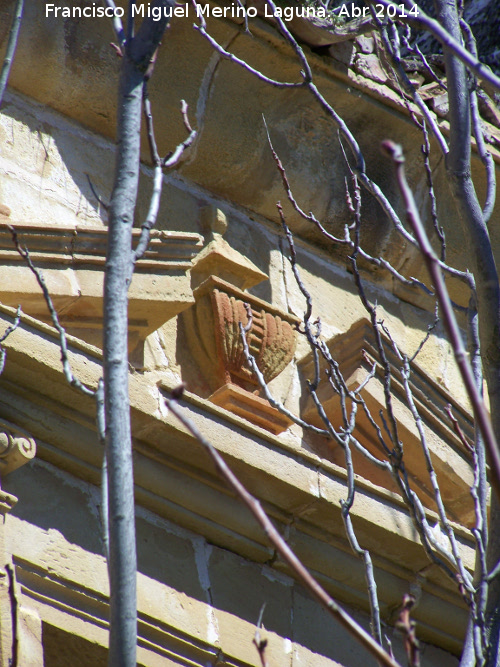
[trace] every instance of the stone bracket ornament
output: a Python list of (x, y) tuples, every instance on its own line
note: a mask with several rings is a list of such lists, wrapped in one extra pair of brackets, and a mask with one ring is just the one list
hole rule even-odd
[(194, 290), (195, 305), (184, 314), (186, 321), (186, 334), (192, 351), (212, 386), (218, 388), (227, 384), (233, 384), (249, 391), (259, 390), (259, 383), (246, 363), (240, 331), (240, 322), (245, 326), (248, 321), (245, 303), (252, 309), (253, 324), (247, 335), (249, 347), (265, 380), (269, 382), (279, 375), (293, 358), (296, 345), (296, 336), (295, 325), (298, 321), (297, 317), (285, 313), (258, 298), (253, 296), (214, 276), (210, 277)]
[[(413, 362), (409, 385), (419, 414), (434, 468), (449, 515), (454, 520), (468, 526), (474, 525), (475, 519), (474, 505), (470, 493), (473, 477), (469, 454), (446, 417), (445, 407), (451, 405), (463, 433), (472, 441), (474, 432), (471, 416), (418, 363)], [(349, 389), (355, 391), (374, 369), (375, 373), (362, 391), (361, 395), (382, 433), (388, 420), (386, 410), (384, 388), (384, 372), (371, 323), (364, 318), (353, 324), (349, 330), (328, 340), (327, 345), (333, 357), (337, 362)], [(399, 436), (404, 445), (404, 463), (415, 491), (425, 506), (437, 509), (417, 426), (408, 406), (401, 370), (401, 362), (392, 349), (391, 341), (382, 333), (385, 355), (391, 370), (391, 396), (393, 413), (397, 423)], [(333, 426), (340, 429), (343, 424), (342, 407), (339, 395), (334, 392), (328, 382), (322, 381), (315, 392)], [(354, 435), (376, 458), (386, 458), (370, 421), (363, 410), (358, 409)], [(387, 472), (381, 473), (362, 456), (354, 452), (355, 466), (358, 473), (376, 484), (398, 492)], [(319, 427), (324, 426), (309, 392), (304, 391), (301, 413), (304, 419)], [(314, 378), (313, 355), (309, 354), (298, 362), (303, 381)], [(321, 362), (321, 376), (325, 377), (325, 363)], [(343, 457), (342, 453), (337, 462), (342, 465)], [(350, 401), (346, 400), (348, 411)]]
[(264, 399), (258, 396), (261, 387), (246, 362), (239, 324), (247, 325), (248, 320), (246, 304), (250, 306), (253, 320), (247, 339), (249, 347), (266, 382), (270, 382), (282, 372), (293, 358), (296, 346), (296, 327), (299, 319), (244, 291), (268, 278), (259, 268), (229, 245), (222, 237), (228, 225), (225, 216), (219, 209), (207, 208), (203, 213), (203, 218), (210, 232), (209, 243), (198, 256), (192, 271), (193, 295), (196, 303), (183, 313), (187, 341), (191, 352), (213, 393), (210, 398), (216, 404), (274, 433), (278, 433), (288, 428), (291, 422), (283, 416)]
[(36, 443), (33, 437), (29, 433), (5, 420), (0, 419), (0, 477), (3, 477), (32, 460), (36, 454)]

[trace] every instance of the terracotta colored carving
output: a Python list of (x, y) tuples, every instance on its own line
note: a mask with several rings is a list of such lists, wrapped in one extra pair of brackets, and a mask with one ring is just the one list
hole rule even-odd
[(225, 230), (227, 226), (223, 213), (218, 210), (209, 210), (210, 218), (208, 226), (212, 230), (210, 242), (198, 256), (192, 271), (193, 293), (195, 304), (183, 313), (185, 334), (191, 352), (213, 393), (209, 400), (248, 420), (278, 434), (291, 423), (265, 400), (257, 397), (260, 391), (258, 381), (249, 368), (244, 353), (240, 329), (240, 322), (244, 326), (249, 322), (245, 303), (250, 306), (252, 314), (252, 325), (247, 337), (249, 347), (266, 382), (270, 382), (282, 372), (293, 358), (296, 346), (296, 325), (299, 321), (295, 316), (285, 313), (243, 290), (267, 279), (266, 275), (247, 259), (229, 246), (217, 229)]
[(248, 321), (245, 303), (249, 303), (252, 310), (253, 322), (252, 327), (247, 337), (251, 352), (255, 356), (258, 366), (267, 382), (277, 377), (293, 358), (296, 342), (296, 334), (293, 326), (295, 317), (280, 312), (264, 302), (215, 277), (211, 276), (193, 292), (197, 303), (184, 315), (190, 320), (186, 329), (190, 346), (211, 385), (216, 389), (224, 384), (231, 383), (252, 391), (258, 389), (258, 382), (248, 367), (244, 354), (239, 325), (241, 321), (245, 326)]

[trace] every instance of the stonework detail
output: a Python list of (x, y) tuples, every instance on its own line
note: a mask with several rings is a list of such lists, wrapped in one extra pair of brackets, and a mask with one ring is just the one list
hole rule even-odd
[(0, 476), (3, 477), (13, 471), (32, 460), (36, 454), (36, 441), (25, 431), (4, 420), (0, 419)]
[[(162, 400), (184, 381), (182, 411), (223, 457), (310, 571), (367, 628), (370, 622), (364, 562), (351, 548), (343, 521), (350, 480), (343, 450), (321, 435), (291, 422), (264, 398), (244, 356), (239, 325), (253, 320), (246, 339), (273, 396), (293, 414), (324, 429), (305, 382), (315, 376), (307, 340), (296, 331), (305, 298), (292, 274), (276, 205), (280, 201), (296, 243), (296, 266), (315, 303), (311, 320), (320, 315), (323, 334), (349, 388), (355, 391), (376, 368), (362, 395), (383, 432), (384, 376), (376, 345), (343, 250), (331, 244), (285, 200), (282, 176), (268, 144), (271, 138), (299, 206), (341, 237), (353, 218), (343, 185), (349, 173), (336, 133), (305, 90), (278, 91), (217, 57), (188, 21), (176, 20), (159, 52), (154, 87), (155, 135), (163, 152), (186, 139), (177, 103), (185, 98), (199, 135), (176, 170), (163, 174), (164, 191), (148, 251), (138, 263), (129, 290), (129, 389), (136, 506), (138, 665), (260, 665), (252, 639), (260, 607), (268, 599), (265, 617), (268, 664), (318, 667), (365, 664), (366, 652), (341, 633), (293, 577), (244, 506), (238, 503), (198, 441)], [(19, 327), (3, 341), (7, 361), (0, 378), (0, 432), (0, 566), (11, 564), (12, 578), (0, 575), (0, 667), (8, 667), (15, 627), (18, 636), (18, 665), (107, 665), (109, 588), (100, 517), (103, 449), (96, 432), (95, 401), (68, 384), (61, 365), (60, 343), (36, 280), (14, 248), (7, 224), (13, 224), (43, 274), (67, 338), (73, 375), (94, 389), (102, 375), (102, 296), (107, 230), (87, 175), (105, 200), (112, 187), (116, 129), (116, 55), (110, 48), (107, 21), (47, 20), (43, 1), (27, 2), (22, 34), (0, 118), (0, 335), (12, 326), (18, 304), (23, 308)], [(391, 628), (405, 592), (418, 590), (419, 602), (412, 611), (426, 666), (457, 667), (470, 614), (459, 589), (430, 562), (391, 474), (380, 470), (353, 449), (356, 492), (351, 514), (359, 544), (372, 554), (383, 625), (397, 657), (403, 655), (402, 639)], [(464, 567), (473, 577), (477, 544), (469, 528), (473, 522), (471, 454), (448, 425), (443, 409), (449, 402), (466, 438), (473, 433), (465, 391), (435, 319), (435, 300), (418, 287), (400, 283), (384, 272), (359, 263), (367, 297), (407, 353), (416, 350), (429, 329), (430, 335), (412, 370), (411, 385)], [(410, 108), (395, 89), (387, 62), (375, 67), (379, 44), (369, 35), (334, 43), (342, 32), (296, 19), (288, 25), (309, 47), (314, 79), (355, 131), (368, 165), (398, 211), (402, 210), (391, 167), (379, 149), (379, 140), (389, 137), (405, 146), (409, 182), (426, 214), (427, 176), (420, 170), (422, 131), (409, 122)], [(284, 81), (297, 80), (297, 60), (271, 26), (256, 20), (250, 37), (235, 21), (208, 19), (209, 28), (220, 42), (269, 76)], [(415, 421), (407, 409), (399, 361), (385, 346), (393, 377), (391, 399), (412, 488), (421, 500), (434, 540), (446, 551)], [(427, 273), (417, 249), (401, 240), (374, 197), (363, 198), (363, 249), (427, 284)], [(468, 251), (445, 180), (445, 164), (430, 156), (441, 220), (448, 222), (447, 262), (465, 269)], [(147, 219), (153, 185), (150, 152), (144, 135), (136, 224)], [(335, 427), (343, 428), (342, 408), (322, 369), (318, 397)], [(370, 424), (358, 405), (355, 436), (374, 456), (383, 458)], [(434, 106), (433, 83), (409, 71), (428, 107)], [(500, 162), (499, 124), (484, 126), (494, 160)], [(463, 306), (469, 300), (461, 282), (449, 279), (452, 300)], [(487, 189), (483, 166), (476, 154), (472, 165), (481, 193)], [(12, 622), (10, 585), (17, 585), (17, 625)], [(0, 22), (0, 45), (8, 39), (8, 21)], [(495, 241), (495, 259), (500, 263), (500, 245)], [(13, 3), (0, 0), (8, 14)], [(446, 135), (446, 121), (436, 120)]]
[[(251, 308), (252, 324), (247, 336), (248, 345), (266, 382), (270, 382), (282, 372), (293, 358), (296, 346), (296, 330), (297, 318), (244, 291), (244, 287), (250, 287), (267, 278), (256, 266), (229, 246), (222, 236), (228, 226), (224, 214), (217, 209), (204, 217), (209, 219), (210, 239), (205, 249), (199, 255), (192, 270), (195, 305), (183, 313), (187, 340), (191, 351), (214, 394), (209, 400), (273, 432), (279, 433), (290, 425), (289, 419), (274, 417), (268, 425), (266, 417), (277, 411), (264, 399), (256, 400), (260, 389), (258, 381), (246, 362), (239, 323), (246, 327), (248, 321), (247, 307)], [(249, 395), (243, 400), (243, 392)], [(256, 405), (249, 410), (254, 401)], [(230, 387), (240, 388), (234, 391)]]
[[(53, 227), (13, 222), (21, 243), (27, 247), (35, 265), (41, 269), (61, 323), (72, 334), (100, 348), (102, 343), (102, 300), (107, 231), (105, 227)], [(146, 337), (193, 302), (188, 273), (193, 258), (201, 248), (201, 238), (198, 234), (152, 230), (150, 246), (143, 257), (137, 264), (129, 293), (129, 350), (140, 347)], [(49, 322), (49, 313), (42, 293), (34, 277), (14, 247), (10, 231), (6, 224), (0, 224), (0, 299), (3, 304), (15, 307), (22, 302), (24, 313)], [(140, 230), (133, 230), (134, 243), (138, 241)]]
[[(470, 439), (473, 435), (472, 418), (449, 393), (413, 362), (410, 384), (416, 406), (423, 424), (425, 435), (444, 501), (452, 518), (466, 525), (473, 524), (475, 519), (473, 503), (469, 491), (472, 480), (470, 456), (446, 419), (445, 407), (450, 404), (462, 430)], [(355, 391), (375, 368), (375, 375), (362, 390), (361, 395), (382, 434), (388, 420), (386, 412), (384, 392), (384, 373), (371, 323), (365, 319), (360, 319), (349, 330), (330, 339), (327, 343), (333, 358), (337, 361), (349, 389)], [(384, 351), (391, 369), (391, 389), (393, 413), (396, 419), (400, 438), (404, 443), (406, 468), (415, 485), (415, 491), (426, 506), (435, 509), (435, 502), (420, 439), (420, 435), (407, 405), (401, 370), (401, 360), (397, 358), (388, 339), (382, 336)], [(316, 394), (333, 425), (338, 428), (342, 426), (342, 409), (339, 396), (328, 383), (321, 383)], [(358, 410), (354, 434), (363, 445), (376, 456), (384, 457), (374, 429), (363, 410)], [(398, 492), (389, 475), (378, 473), (360, 454), (355, 467), (365, 478), (391, 490)], [(304, 390), (302, 412), (303, 417), (320, 428), (324, 426), (311, 397)], [(309, 354), (299, 364), (305, 381), (314, 375), (312, 358)], [(442, 442), (449, 443), (443, 448)]]
[(296, 334), (293, 327), (296, 318), (279, 311), (263, 301), (214, 276), (212, 276), (193, 291), (196, 303), (185, 315), (189, 320), (189, 324), (186, 328), (189, 344), (209, 382), (218, 387), (230, 383), (252, 391), (258, 389), (258, 382), (246, 363), (240, 331), (240, 321), (244, 326), (249, 322), (245, 303), (251, 307), (253, 321), (251, 328), (247, 335), (248, 344), (266, 381), (270, 381), (279, 375), (293, 358), (296, 342)]

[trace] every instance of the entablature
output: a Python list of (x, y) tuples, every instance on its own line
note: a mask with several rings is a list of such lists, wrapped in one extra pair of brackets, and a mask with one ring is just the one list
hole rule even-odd
[[(61, 324), (72, 334), (101, 348), (104, 268), (106, 257), (107, 227), (53, 226), (12, 222), (16, 230), (20, 243), (28, 249), (33, 262), (42, 272)], [(194, 258), (202, 247), (202, 237), (195, 233), (152, 230), (150, 244), (143, 258), (137, 262), (129, 292), (129, 348), (131, 352), (140, 347), (148, 335), (193, 303), (189, 272)], [(15, 249), (11, 232), (7, 224), (0, 224), (0, 301), (6, 305), (14, 307), (21, 303), (24, 312), (43, 321), (50, 321), (50, 315), (41, 290), (25, 261)], [(133, 239), (136, 244), (140, 235), (140, 229), (133, 229)]]
[[(362, 607), (366, 604), (363, 564), (353, 555), (345, 537), (341, 515), (341, 499), (346, 495), (346, 470), (303, 448), (291, 435), (278, 437), (207, 401), (186, 392), (184, 409), (202, 432), (206, 433), (242, 481), (261, 502), (302, 559), (332, 593), (345, 602)], [(155, 386), (162, 374), (131, 374), (130, 389), (134, 446), (136, 497), (138, 504), (205, 537), (208, 541), (260, 563), (272, 562), (279, 571), (285, 567), (275, 559), (264, 537), (245, 507), (241, 506), (219, 478), (211, 462), (199, 444), (163, 405), (162, 392), (172, 390), (170, 385)], [(30, 431), (37, 440), (39, 457), (67, 473), (99, 485), (102, 449), (96, 436), (94, 402), (67, 385), (60, 367), (57, 335), (48, 327), (26, 317), (23, 325), (5, 340), (8, 362), (0, 379), (0, 416)], [(422, 637), (453, 651), (458, 652), (468, 613), (453, 583), (445, 581), (427, 559), (402, 502), (398, 496), (358, 476), (358, 494), (351, 513), (360, 542), (372, 551), (381, 599), (382, 616), (389, 622), (409, 584), (420, 581), (423, 596), (414, 616), (421, 625)], [(71, 348), (73, 372), (95, 387), (102, 371), (98, 351), (82, 342)], [(469, 531), (456, 525), (457, 538), (467, 567), (473, 569), (474, 547)], [(12, 323), (14, 312), (1, 306), (0, 329)], [(429, 523), (437, 523), (437, 516), (429, 510)]]

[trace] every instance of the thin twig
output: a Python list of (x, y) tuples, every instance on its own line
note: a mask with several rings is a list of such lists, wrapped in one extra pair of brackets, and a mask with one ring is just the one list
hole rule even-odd
[(387, 55), (391, 62), (393, 72), (402, 86), (405, 92), (411, 99), (422, 115), (424, 120), (428, 125), (441, 150), (442, 154), (446, 156), (448, 152), (448, 146), (444, 137), (435, 119), (419, 94), (416, 87), (411, 81), (404, 69), (399, 55), (388, 38), (385, 27), (378, 18), (374, 7), (371, 4), (370, 9), (374, 20), (378, 26), (380, 35), (386, 51)]
[(5, 566), (8, 575), (9, 583), (8, 589), (9, 593), (11, 612), (12, 636), (12, 640), (11, 659), (9, 663), (9, 667), (18, 667), (19, 661), (19, 609), (20, 605), (18, 597), (17, 585), (14, 568), (9, 562)]
[(438, 21), (430, 17), (412, 0), (404, 0), (405, 8), (400, 4), (396, 4), (389, 0), (369, 0), (370, 3), (378, 2), (386, 7), (391, 6), (398, 20), (411, 25), (415, 25), (424, 29), (431, 33), (445, 48), (449, 50), (472, 72), (479, 78), (487, 82), (500, 91), (500, 78), (495, 75), (492, 71), (471, 54), (440, 25)]
[(349, 443), (350, 432), (354, 429), (355, 425), (356, 404), (352, 404), (351, 422), (346, 434), (344, 451), (348, 481), (348, 497), (346, 501), (341, 500), (341, 510), (345, 528), (349, 543), (354, 552), (363, 560), (366, 582), (371, 614), (371, 625), (372, 635), (379, 644), (382, 645), (382, 639), (379, 602), (373, 564), (369, 550), (361, 547), (355, 533), (350, 511), (354, 502), (355, 492), (355, 481), (354, 468)]
[(226, 482), (244, 503), (253, 515), (265, 533), (266, 537), (295, 575), (308, 591), (321, 605), (332, 616), (368, 651), (382, 664), (388, 667), (400, 667), (394, 659), (322, 588), (291, 549), (279, 533), (259, 502), (241, 483), (227, 465), (221, 455), (208, 439), (203, 436), (192, 421), (184, 413), (173, 398), (165, 398), (165, 402), (170, 410), (207, 451), (219, 472)]
[(0, 74), (0, 107), (1, 107), (12, 65), (15, 52), (17, 45), (24, 7), (24, 0), (17, 0), (13, 17), (6, 51), (3, 62), (2, 68)]
[[(290, 411), (280, 402), (274, 398), (270, 392), (264, 377), (257, 364), (255, 357), (251, 354), (243, 324), (240, 321), (239, 325), (243, 348), (244, 355), (249, 366), (253, 372), (265, 396), (269, 403), (292, 421), (303, 428), (311, 431), (319, 435), (328, 436), (329, 432), (325, 429), (321, 429), (305, 421)], [(247, 314), (250, 322), (251, 311), (249, 304), (244, 304), (247, 310)], [(250, 315), (248, 315), (249, 310)]]
[[(470, 91), (470, 103), (472, 127), (478, 151), (479, 156), (485, 168), (487, 184), (485, 202), (483, 206), (483, 215), (484, 223), (488, 224), (494, 209), (496, 197), (496, 170), (494, 161), (491, 153), (487, 150), (479, 113), (476, 88), (478, 84), (474, 81)], [(477, 50), (476, 41), (470, 27), (465, 20), (461, 19), (460, 23), (462, 30), (465, 35), (468, 47), (473, 56), (477, 57)]]
[(260, 632), (262, 625), (263, 614), (266, 606), (265, 601), (262, 606), (260, 611), (253, 642), (258, 652), (261, 663), (261, 667), (270, 667), (266, 657), (265, 652), (268, 643), (267, 639), (261, 637)]
[(112, 19), (113, 28), (115, 32), (118, 42), (118, 47), (120, 51), (120, 55), (123, 56), (125, 48), (126, 42), (125, 33), (121, 19), (117, 16), (116, 7), (114, 0), (103, 0), (104, 3), (113, 10), (112, 13), (113, 18)]
[(416, 637), (415, 628), (415, 622), (411, 620), (410, 613), (416, 602), (414, 595), (405, 594), (403, 598), (403, 603), (396, 626), (404, 634), (404, 642), (408, 660), (408, 667), (420, 667), (420, 648), (419, 643)]
[(413, 195), (407, 183), (404, 171), (404, 157), (402, 147), (390, 141), (384, 141), (382, 147), (385, 154), (392, 159), (395, 166), (398, 182), (407, 210), (407, 219), (420, 246), (422, 254), (435, 287), (436, 293), (440, 306), (443, 320), (466, 390), (471, 402), (476, 420), (483, 436), (493, 470), (492, 479), (492, 484), (500, 498), (500, 453), (487, 411), (475, 383), (474, 378), (445, 284), (438, 260), (430, 243), (421, 221)]
[(162, 164), (163, 168), (170, 169), (176, 166), (185, 150), (192, 145), (197, 136), (197, 130), (192, 129), (188, 116), (188, 106), (185, 100), (181, 100), (181, 113), (185, 129), (189, 134), (187, 138), (177, 146), (171, 154), (163, 159)]
[[(304, 82), (281, 82), (266, 76), (261, 72), (251, 66), (245, 61), (239, 58), (225, 49), (208, 33), (205, 18), (201, 12), (197, 12), (198, 17), (200, 20), (200, 25), (194, 24), (194, 28), (201, 34), (222, 57), (238, 65), (255, 76), (263, 82), (279, 88), (299, 88), (304, 86)], [(198, 6), (196, 0), (191, 0), (196, 12), (196, 10)]]
[(443, 91), (447, 91), (447, 86), (444, 81), (438, 78), (432, 69), (424, 55), (417, 44), (412, 46), (410, 42), (411, 34), (411, 29), (409, 25), (404, 25), (405, 29), (402, 35), (403, 44), (409, 53), (417, 55), (425, 70), (434, 82), (438, 84)]
[[(472, 531), (476, 543), (475, 594), (473, 598), (474, 604), (471, 609), (472, 635), (474, 650), (478, 666), (483, 664), (488, 644), (486, 629), (486, 614), (489, 589), (487, 555), (487, 551), (489, 535), (488, 518), (488, 501), (489, 489), (487, 479), (486, 453), (483, 439), (479, 430), (475, 424), (475, 445), (472, 452), (474, 476), (471, 492), (474, 503), (476, 524)], [(482, 396), (483, 388), (483, 372), (480, 346), (479, 329), (479, 317), (474, 293), (469, 301), (468, 318), (468, 346), (472, 370), (478, 391)], [(455, 428), (461, 434), (460, 426), (454, 423)], [(452, 414), (450, 408), (450, 418), (454, 418)]]
[(5, 366), (6, 356), (7, 351), (3, 345), (3, 343), (11, 333), (13, 333), (18, 327), (20, 323), (21, 313), (21, 307), (22, 306), (18, 305), (15, 318), (13, 324), (8, 327), (0, 338), (0, 375), (2, 374)]
[(28, 266), (34, 275), (41, 289), (51, 317), (54, 326), (59, 334), (59, 338), (61, 354), (61, 360), (64, 374), (68, 383), (86, 395), (94, 397), (96, 392), (86, 386), (77, 379), (73, 374), (69, 360), (66, 335), (65, 329), (60, 325), (57, 313), (53, 303), (42, 273), (32, 262), (28, 249), (20, 244), (15, 228), (9, 225), (8, 227), (11, 233), (13, 241), (17, 251), (26, 262)]
[(461, 428), (457, 420), (453, 414), (451, 404), (447, 404), (444, 409), (449, 418), (455, 432), (464, 446), (468, 452), (473, 453), (474, 447), (466, 437)]
[(98, 202), (104, 209), (104, 210), (108, 211), (109, 207), (109, 204), (106, 204), (100, 197), (95, 189), (89, 174), (87, 172), (86, 175), (89, 184), (89, 186), (95, 198)]
[(108, 496), (107, 455), (105, 445), (106, 430), (105, 423), (105, 406), (104, 381), (100, 377), (95, 395), (96, 401), (96, 422), (99, 441), (102, 446), (101, 483), (101, 506), (100, 510), (101, 522), (101, 528), (104, 554), (109, 568), (109, 537)]
[(453, 557), (452, 561), (460, 574), (462, 580), (468, 588), (469, 593), (473, 592), (472, 582), (469, 574), (466, 570), (462, 560), (456, 540), (454, 532), (448, 520), (439, 485), (434, 468), (423, 425), (422, 419), (419, 413), (412, 394), (409, 382), (410, 374), (410, 365), (407, 357), (403, 357), (403, 366), (401, 370), (401, 374), (402, 378), (407, 400), (407, 404), (411, 412), (419, 434), (421, 446), (434, 495), (434, 499), (436, 503), (441, 524), (449, 540), (452, 551)]
[(156, 223), (160, 205), (163, 183), (163, 169), (173, 168), (179, 161), (184, 151), (192, 145), (197, 136), (197, 131), (191, 127), (188, 117), (188, 104), (181, 99), (181, 112), (185, 128), (189, 133), (188, 137), (175, 148), (173, 152), (163, 159), (159, 156), (154, 132), (153, 119), (146, 82), (143, 89), (143, 107), (152, 162), (154, 166), (153, 189), (145, 222), (141, 226), (141, 233), (136, 247), (132, 254), (132, 273), (136, 262), (145, 254), (149, 244), (151, 230)]
[[(334, 243), (354, 248), (354, 243), (347, 233), (343, 239), (336, 236), (327, 230), (323, 224), (316, 218), (312, 212), (307, 213), (300, 207), (293, 194), (286, 171), (272, 143), (265, 118), (264, 119), (268, 141), (274, 159), (281, 176), (284, 188), (288, 198), (293, 207), (302, 218), (310, 222), (316, 226), (323, 236)], [(395, 269), (388, 261), (381, 257), (373, 257), (359, 247), (359, 253), (362, 258), (378, 267), (386, 270), (395, 278), (403, 284), (413, 287), (415, 286), (420, 288), (427, 294), (431, 294), (430, 290), (420, 281), (412, 277), (407, 278)], [(278, 211), (281, 204), (278, 202)], [(341, 141), (341, 146), (343, 151), (343, 146)]]

